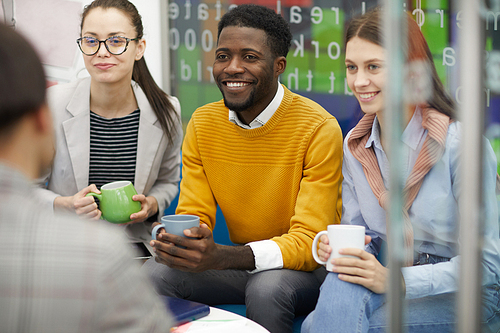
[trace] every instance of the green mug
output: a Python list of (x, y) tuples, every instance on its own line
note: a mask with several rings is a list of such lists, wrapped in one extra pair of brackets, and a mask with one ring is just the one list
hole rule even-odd
[(100, 202), (99, 207), (102, 213), (102, 217), (107, 221), (114, 223), (123, 223), (130, 222), (130, 215), (141, 210), (141, 203), (138, 201), (133, 201), (132, 197), (138, 193), (130, 181), (118, 181), (114, 182), (108, 183), (101, 187), (101, 194), (90, 192), (85, 196), (93, 196), (98, 198)]

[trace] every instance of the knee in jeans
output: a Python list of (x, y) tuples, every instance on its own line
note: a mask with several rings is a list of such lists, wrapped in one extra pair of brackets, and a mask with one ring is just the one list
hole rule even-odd
[(289, 302), (294, 295), (294, 290), (289, 290), (286, 283), (284, 283), (278, 279), (261, 279), (257, 283), (247, 284), (246, 295), (246, 304), (252, 304), (252, 300), (256, 304), (260, 304), (279, 303), (285, 301)]
[(162, 269), (161, 265), (155, 262), (154, 258), (150, 259), (144, 263), (141, 269), (150, 279), (152, 281), (153, 285), (161, 284), (163, 275), (162, 273), (163, 269)]
[(246, 291), (246, 298), (250, 298), (264, 300), (276, 300), (280, 299), (284, 296), (289, 296), (291, 295), (285, 291), (279, 283), (275, 282), (276, 283), (271, 283), (264, 285), (259, 288), (252, 288)]
[(158, 294), (178, 297), (182, 297), (178, 291), (177, 287), (183, 280), (179, 273), (183, 273), (167, 266), (162, 264), (156, 263), (154, 259), (150, 259), (143, 265), (142, 269), (148, 276)]
[(337, 274), (329, 273), (320, 289), (320, 298), (321, 302), (325, 302), (329, 304), (330, 307), (336, 307), (343, 308), (342, 302), (334, 302), (338, 299), (349, 300), (349, 302), (360, 301), (362, 300), (362, 296), (369, 291), (365, 288), (359, 285), (349, 283), (338, 279)]

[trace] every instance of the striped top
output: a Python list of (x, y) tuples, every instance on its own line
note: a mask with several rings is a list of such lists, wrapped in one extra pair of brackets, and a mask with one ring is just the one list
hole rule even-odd
[(102, 117), (91, 111), (90, 114), (90, 153), (89, 176), (89, 185), (94, 184), (100, 189), (102, 185), (110, 182), (126, 180), (130, 181), (134, 184), (136, 161), (137, 147), (140, 110), (138, 109), (130, 114), (123, 117), (110, 119)]

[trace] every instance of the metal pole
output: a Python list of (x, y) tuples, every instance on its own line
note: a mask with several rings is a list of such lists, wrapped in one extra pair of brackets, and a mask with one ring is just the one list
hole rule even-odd
[(460, 65), (460, 80), (463, 94), (462, 103), (459, 107), (459, 118), (463, 125), (462, 156), (461, 160), (462, 170), (461, 174), (463, 186), (461, 190), (460, 199), (461, 214), (460, 219), (461, 243), (461, 263), (459, 284), (457, 320), (459, 332), (463, 333), (480, 332), (481, 286), (481, 238), (482, 230), (480, 217), (482, 199), (482, 137), (484, 122), (484, 102), (482, 98), (483, 88), (483, 69), (484, 35), (482, 29), (480, 14), (480, 1), (460, 0), (460, 7), (463, 17), (463, 28), (459, 31)]
[(160, 0), (160, 20), (161, 38), (162, 46), (161, 44), (162, 64), (162, 86), (163, 90), (169, 94), (172, 94), (171, 87), (171, 70), (171, 65), (169, 33), (170, 29), (169, 24), (168, 6), (169, 6), (168, 0)]
[(403, 316), (403, 298), (401, 284), (401, 269), (404, 258), (404, 240), (402, 206), (402, 196), (404, 181), (402, 174), (402, 144), (401, 139), (405, 107), (403, 99), (403, 72), (404, 62), (402, 48), (403, 40), (406, 36), (406, 23), (403, 19), (403, 5), (401, 0), (384, 0), (384, 44), (387, 55), (386, 59), (388, 72), (386, 88), (384, 92), (386, 95), (383, 126), (384, 136), (383, 146), (387, 153), (390, 166), (390, 186), (389, 190), (390, 200), (390, 205), (387, 215), (387, 220), (389, 277), (387, 297), (388, 307), (388, 320), (389, 332), (394, 333), (402, 332)]
[(4, 21), (6, 25), (11, 27), (15, 27), (14, 8), (14, 0), (1, 0), (3, 12), (4, 12)]

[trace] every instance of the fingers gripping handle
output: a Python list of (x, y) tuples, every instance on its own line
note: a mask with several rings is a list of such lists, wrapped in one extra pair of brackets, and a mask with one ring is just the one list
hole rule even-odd
[(320, 231), (315, 237), (313, 241), (312, 248), (312, 253), (313, 257), (317, 263), (324, 265), (328, 264), (327, 263), (326, 261), (322, 261), (319, 257), (317, 251), (318, 246), (318, 242), (320, 238), (323, 234), (327, 235), (328, 233), (325, 229), (324, 231)]
[(155, 226), (152, 230), (152, 238), (153, 240), (157, 240), (157, 233), (160, 228), (165, 228), (165, 224), (159, 224)]

